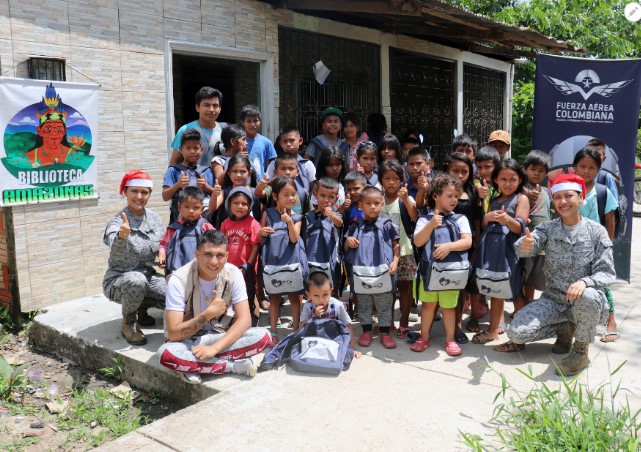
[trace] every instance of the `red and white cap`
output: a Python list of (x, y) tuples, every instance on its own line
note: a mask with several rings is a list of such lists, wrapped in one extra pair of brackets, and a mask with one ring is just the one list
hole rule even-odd
[(120, 185), (120, 189), (119, 193), (122, 195), (126, 187), (140, 187), (153, 188), (153, 182), (150, 176), (145, 172), (141, 170), (134, 170), (125, 174), (122, 180)]
[(584, 179), (579, 176), (575, 174), (561, 174), (554, 180), (553, 184), (550, 189), (551, 193), (553, 194), (560, 191), (569, 190), (575, 191), (580, 193), (583, 195), (584, 203), (587, 194), (586, 192), (586, 188)]

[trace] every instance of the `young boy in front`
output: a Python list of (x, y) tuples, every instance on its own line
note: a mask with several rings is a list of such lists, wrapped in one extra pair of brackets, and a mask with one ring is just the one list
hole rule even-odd
[(179, 215), (178, 208), (178, 197), (182, 189), (189, 186), (199, 187), (205, 194), (204, 204), (208, 206), (210, 197), (213, 191), (214, 181), (213, 173), (209, 164), (205, 165), (199, 164), (203, 150), (201, 143), (201, 133), (194, 128), (185, 130), (181, 135), (180, 142), (180, 150), (182, 157), (182, 163), (177, 163), (168, 167), (164, 177), (162, 195), (164, 201), (172, 200), (170, 208), (170, 223), (176, 221)]
[[(542, 186), (549, 170), (550, 159), (548, 154), (541, 151), (533, 150), (526, 157), (523, 166), (528, 181), (524, 184), (524, 191), (530, 202), (529, 228), (533, 229), (541, 223), (550, 219), (550, 198), (546, 187)], [(514, 302), (514, 314), (534, 298), (535, 290), (545, 291), (545, 277), (543, 270), (545, 259), (545, 254), (522, 259), (525, 271), (523, 279), (524, 283), (521, 293)]]
[(332, 280), (323, 271), (315, 271), (310, 273), (308, 280), (307, 301), (302, 305), (300, 322), (302, 326), (313, 318), (324, 319), (328, 318), (337, 320), (346, 324), (350, 331), (351, 337), (350, 342), (350, 346), (354, 354), (354, 357), (358, 359), (362, 356), (362, 352), (355, 350), (354, 332), (351, 324), (352, 320), (346, 311), (342, 302), (332, 297), (333, 289)]
[[(400, 256), (399, 234), (390, 220), (378, 220), (384, 205), (383, 195), (378, 188), (371, 186), (366, 186), (361, 193), (359, 204), (364, 213), (364, 219), (351, 225), (346, 235), (345, 245), (346, 259), (352, 266), (351, 288), (356, 294), (358, 304), (358, 318), (363, 330), (358, 342), (359, 346), (366, 347), (371, 346), (372, 336), (372, 308), (376, 306), (379, 327), (381, 344), (388, 349), (396, 348), (396, 341), (388, 334), (392, 323), (391, 310), (393, 302), (393, 279), (397, 269)], [(356, 289), (355, 278), (356, 267), (367, 267), (374, 268), (387, 265), (389, 276), (389, 280), (385, 275), (381, 275), (376, 282), (369, 287), (370, 291), (366, 294), (361, 293)], [(365, 277), (361, 283), (365, 289)]]
[[(299, 155), (299, 150), (303, 140), (297, 127), (293, 126), (289, 126), (282, 129), (278, 139), (280, 146), (285, 153), (297, 156), (298, 170), (298, 174), (295, 180), (301, 184), (308, 192), (311, 182), (316, 181), (316, 170), (313, 163)], [(268, 179), (272, 179), (276, 176), (275, 171), (275, 161), (272, 159), (267, 168), (266, 173)]]
[(261, 114), (259, 108), (254, 105), (246, 105), (241, 110), (240, 116), (241, 124), (246, 132), (247, 152), (251, 163), (256, 172), (257, 177), (259, 180), (263, 178), (268, 162), (276, 157), (276, 151), (271, 141), (259, 133), (261, 122)]
[(178, 195), (177, 203), (180, 214), (178, 219), (170, 224), (161, 240), (158, 254), (160, 267), (165, 269), (167, 279), (176, 270), (194, 259), (198, 238), (201, 233), (215, 228), (207, 221), (201, 217), (204, 207), (205, 194), (199, 187), (190, 187), (183, 188)]

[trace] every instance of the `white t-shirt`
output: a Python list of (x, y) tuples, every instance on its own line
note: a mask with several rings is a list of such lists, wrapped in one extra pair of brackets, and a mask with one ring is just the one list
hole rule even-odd
[[(464, 215), (460, 215), (456, 222), (459, 228), (460, 234), (471, 234), (471, 231), (468, 219)], [(421, 216), (417, 221), (415, 230), (414, 235), (418, 233), (424, 228), (426, 227), (429, 221), (425, 216)]]
[[(185, 308), (185, 294), (181, 283), (177, 276), (172, 275), (167, 283), (166, 296), (166, 303), (165, 310), (172, 311), (184, 312)], [(231, 299), (232, 305), (248, 300), (245, 282), (242, 273), (237, 267), (230, 263), (226, 263), (225, 268), (231, 271), (233, 279), (231, 291)], [(217, 282), (217, 278), (212, 281), (207, 281), (199, 277), (199, 282), (201, 293), (201, 312), (205, 310), (208, 306), (208, 301), (212, 300), (212, 294)]]

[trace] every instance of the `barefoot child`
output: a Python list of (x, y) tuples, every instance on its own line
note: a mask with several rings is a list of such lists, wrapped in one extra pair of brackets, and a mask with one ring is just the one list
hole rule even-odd
[[(446, 258), (450, 253), (468, 250), (472, 244), (472, 237), (468, 219), (463, 215), (452, 216), (462, 192), (461, 182), (448, 174), (439, 174), (432, 180), (427, 193), (427, 200), (430, 210), (419, 218), (414, 236), (414, 244), (418, 247), (430, 247), (429, 251), (436, 261)], [(411, 345), (411, 351), (422, 352), (431, 345), (429, 337), (436, 309), (438, 303), (443, 312), (443, 321), (446, 335), (445, 342), (445, 351), (450, 356), (457, 356), (463, 353), (455, 338), (456, 308), (459, 296), (459, 290), (450, 290), (430, 291), (426, 281), (421, 281), (418, 293), (418, 299), (422, 302), (421, 317), (421, 337)], [(446, 227), (445, 221), (452, 222), (451, 228), (459, 233), (453, 241), (432, 245), (433, 234), (437, 228)]]

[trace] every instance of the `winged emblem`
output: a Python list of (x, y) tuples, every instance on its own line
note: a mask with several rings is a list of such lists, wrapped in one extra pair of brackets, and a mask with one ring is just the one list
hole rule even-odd
[(612, 83), (593, 86), (586, 94), (582, 87), (576, 84), (545, 75), (543, 76), (558, 90), (565, 95), (569, 95), (575, 93), (579, 93), (586, 100), (593, 94), (597, 94), (607, 98), (611, 96), (624, 87), (631, 83), (633, 80), (626, 80)]

